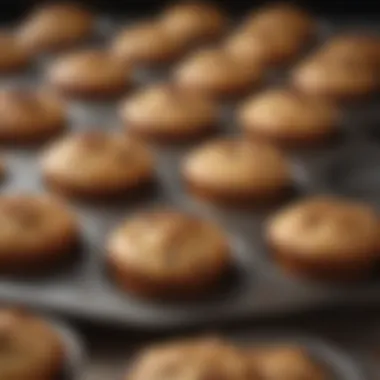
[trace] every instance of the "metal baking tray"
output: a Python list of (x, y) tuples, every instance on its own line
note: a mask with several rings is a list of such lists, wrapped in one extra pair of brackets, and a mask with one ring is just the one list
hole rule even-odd
[[(165, 329), (194, 326), (265, 316), (272, 316), (343, 304), (355, 305), (365, 302), (374, 302), (380, 299), (380, 278), (350, 285), (326, 284), (298, 279), (284, 274), (272, 260), (262, 239), (263, 222), (278, 206), (264, 210), (236, 211), (206, 205), (191, 198), (182, 187), (177, 164), (190, 147), (157, 147), (157, 169), (159, 185), (155, 194), (142, 201), (113, 204), (98, 204), (94, 205), (73, 203), (82, 226), (83, 246), (76, 260), (68, 266), (40, 277), (0, 277), (0, 300), (23, 304), (81, 318), (128, 327), (147, 329)], [(166, 205), (192, 212), (216, 221), (228, 231), (236, 264), (235, 272), (218, 292), (202, 300), (187, 302), (158, 302), (140, 299), (119, 291), (108, 277), (105, 262), (105, 242), (108, 234), (120, 221), (136, 212), (158, 205)], [(380, 134), (375, 125), (380, 124), (379, 99), (375, 98), (359, 104), (351, 104), (345, 107), (345, 115), (342, 125), (342, 138), (333, 145), (318, 149), (288, 154), (292, 160), (298, 194), (335, 193), (354, 196), (378, 204), (380, 200)], [(38, 165), (38, 156), (43, 147), (15, 149), (4, 147), (4, 153), (9, 171), (9, 176), (0, 186), (1, 193), (44, 192)], [(122, 130), (117, 114), (118, 102), (71, 102), (69, 106), (70, 127), (72, 131), (87, 129)], [(13, 85), (34, 86), (43, 81), (43, 71), (50, 58), (46, 57), (40, 60), (29, 70), (22, 74), (1, 79), (0, 86)], [(103, 17), (99, 19), (98, 38), (90, 42), (90, 46), (102, 46), (115, 30), (131, 21)], [(239, 134), (239, 129), (233, 118), (234, 104), (225, 104), (221, 112), (221, 134)], [(143, 85), (168, 77), (169, 69), (136, 72), (136, 81)], [(361, 27), (359, 23), (346, 22), (337, 27), (325, 19), (320, 26), (320, 40), (340, 29), (351, 27), (355, 30)], [(268, 85), (284, 80), (280, 70), (268, 79)], [(367, 24), (365, 29), (372, 30)]]

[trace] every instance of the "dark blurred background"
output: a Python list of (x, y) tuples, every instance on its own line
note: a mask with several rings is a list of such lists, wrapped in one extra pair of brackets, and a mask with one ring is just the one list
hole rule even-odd
[[(330, 15), (346, 17), (352, 15), (357, 17), (380, 18), (380, 3), (376, 0), (328, 0), (322, 1), (293, 1), (291, 2), (305, 7), (321, 15)], [(108, 12), (140, 13), (147, 10), (152, 11), (156, 9), (161, 9), (163, 5), (171, 1), (145, 0), (84, 0), (80, 1), (70, 0), (73, 2), (85, 3), (93, 8)], [(38, 4), (50, 1), (26, 0), (1, 0), (1, 9), (0, 16), (2, 19), (18, 17), (23, 14), (25, 10)], [(232, 12), (241, 13), (243, 11), (268, 2), (269, 1), (229, 0), (214, 1)]]

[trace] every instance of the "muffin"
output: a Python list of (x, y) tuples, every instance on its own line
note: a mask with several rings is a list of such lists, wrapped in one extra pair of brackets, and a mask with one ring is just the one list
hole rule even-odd
[(66, 112), (64, 103), (55, 95), (49, 91), (43, 89), (39, 90), (33, 90), (25, 88), (10, 88), (0, 90), (0, 142), (7, 143), (34, 143), (42, 141), (52, 137), (61, 132), (66, 127)]
[(232, 97), (244, 94), (258, 85), (264, 77), (263, 67), (259, 65), (247, 64), (236, 59), (222, 49), (209, 49), (203, 49), (195, 53), (183, 61), (174, 71), (174, 80), (179, 88), (184, 90), (198, 92), (213, 97)]
[(48, 52), (65, 49), (77, 44), (90, 36), (94, 28), (94, 18), (90, 12), (76, 4), (64, 3), (46, 5), (38, 8), (28, 16), (21, 25), (17, 33), (19, 41), (24, 48), (33, 53)]
[(155, 380), (161, 380), (165, 379), (170, 380), (189, 378), (200, 380), (218, 379), (221, 380), (258, 380), (259, 378), (252, 365), (249, 365), (238, 349), (223, 341), (216, 338), (200, 338), (196, 339), (183, 341), (176, 341), (159, 345), (145, 350), (138, 355), (131, 369), (125, 377), (125, 380), (142, 380), (146, 379)]
[(27, 379), (50, 380), (54, 380), (61, 376), (65, 362), (65, 355), (64, 348), (59, 336), (47, 322), (23, 310), (11, 308), (2, 308), (0, 311), (0, 335), (1, 339), (0, 362), (0, 378), (3, 380), (23, 380)]
[(332, 197), (324, 197), (320, 196), (300, 201), (280, 211), (271, 218), (266, 227), (266, 240), (280, 266), (287, 271), (305, 277), (326, 280), (351, 280), (368, 275), (372, 270), (378, 258), (378, 230), (379, 222), (378, 217), (372, 209), (365, 205), (355, 202)]
[(326, 380), (330, 379), (330, 375), (326, 372), (322, 366), (315, 362), (303, 348), (295, 346), (284, 346), (265, 347), (257, 348), (248, 350), (248, 358), (258, 372), (261, 380)]
[(76, 197), (93, 198), (109, 198), (117, 196), (126, 196), (138, 191), (153, 181), (153, 158), (149, 149), (135, 139), (114, 133), (94, 132), (83, 132), (68, 136), (52, 144), (42, 156), (41, 165), (44, 178), (48, 186), (61, 193)]
[(218, 106), (212, 101), (201, 95), (195, 93), (183, 91), (170, 84), (158, 84), (141, 90), (126, 100), (122, 105), (120, 110), (121, 118), (127, 130), (134, 134), (150, 140), (165, 142), (185, 142), (208, 135), (216, 130), (219, 118), (218, 111)]
[(48, 269), (72, 255), (73, 251), (79, 240), (78, 226), (75, 216), (59, 201), (46, 196), (28, 195), (1, 195), (0, 200), (0, 272), (20, 272), (39, 271), (43, 269)]
[(173, 298), (193, 297), (209, 293), (211, 289), (215, 287), (229, 268), (231, 259), (228, 241), (223, 231), (209, 222), (197, 219), (196, 217), (169, 210), (153, 210), (155, 211), (141, 213), (124, 222), (112, 232), (108, 240), (107, 249), (111, 276), (121, 288), (128, 292), (144, 297), (164, 299)]
[(329, 54), (317, 53), (307, 58), (295, 67), (292, 72), (290, 82), (295, 89), (305, 94), (324, 97), (339, 101), (355, 99), (367, 96), (377, 91), (379, 87), (379, 79), (378, 70), (367, 59), (349, 58), (343, 59), (340, 53), (336, 55), (332, 50)]
[(64, 95), (77, 98), (111, 98), (122, 94), (131, 83), (131, 71), (127, 68), (118, 60), (107, 52), (94, 50), (86, 50), (79, 52), (71, 53), (59, 58), (51, 64), (47, 73), (47, 79), (50, 85)]
[(294, 59), (310, 43), (316, 32), (316, 26), (314, 21), (308, 13), (300, 9), (288, 4), (276, 4), (261, 9), (249, 15), (245, 21), (235, 34), (228, 44), (230, 49), (238, 58), (251, 57), (267, 64), (279, 64), (287, 62)]
[(168, 33), (164, 29), (158, 22), (150, 21), (152, 22), (145, 21), (123, 29), (115, 38), (112, 44), (111, 49), (112, 54), (125, 64), (130, 65), (150, 66), (168, 63), (178, 58), (183, 54), (184, 50), (183, 44)]
[(25, 68), (30, 62), (30, 55), (21, 45), (14, 35), (0, 30), (0, 74), (15, 72)]
[(270, 145), (258, 142), (225, 138), (207, 143), (191, 152), (184, 160), (181, 170), (184, 180), (190, 192), (197, 196), (212, 202), (240, 205), (254, 204), (258, 202), (279, 200), (287, 195), (292, 186), (292, 179), (288, 162), (281, 152)]
[(226, 30), (228, 26), (228, 21), (226, 16), (216, 7), (209, 3), (197, 2), (190, 1), (177, 4), (166, 9), (160, 17), (160, 21), (168, 34), (185, 46), (190, 47), (196, 44), (208, 42), (221, 36)]
[(266, 140), (283, 146), (302, 147), (325, 142), (337, 134), (341, 115), (338, 108), (332, 103), (324, 99), (317, 97), (297, 94), (296, 92), (284, 89), (271, 89), (250, 98), (241, 105), (237, 113), (239, 123), (247, 134), (252, 137)]

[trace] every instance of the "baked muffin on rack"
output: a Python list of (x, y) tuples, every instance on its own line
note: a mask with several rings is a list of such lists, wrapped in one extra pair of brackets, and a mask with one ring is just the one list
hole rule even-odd
[(35, 53), (56, 51), (68, 48), (89, 37), (93, 31), (95, 22), (94, 17), (90, 12), (77, 4), (69, 3), (56, 3), (39, 7), (26, 18), (20, 26), (18, 30), (18, 39), (22, 46), (29, 51)]
[(197, 1), (187, 1), (172, 6), (166, 9), (159, 17), (160, 21), (167, 33), (181, 43), (182, 46), (191, 47), (197, 44), (208, 42), (219, 38), (226, 30), (228, 26), (228, 19), (224, 13), (215, 6), (209, 3)]
[(60, 57), (51, 64), (47, 72), (47, 80), (50, 85), (60, 93), (69, 97), (89, 99), (100, 98), (112, 98), (121, 95), (131, 84), (131, 70), (126, 67), (117, 59), (108, 52), (99, 50), (86, 50), (67, 54)]
[(244, 101), (238, 110), (237, 117), (239, 123), (247, 135), (255, 139), (261, 139), (275, 143), (282, 146), (297, 147), (301, 147), (323, 143), (337, 135), (340, 122), (341, 113), (338, 107), (333, 103), (325, 99), (313, 96), (303, 95), (291, 90), (280, 88), (267, 90)]
[(231, 379), (238, 380), (256, 380), (260, 379), (252, 364), (249, 364), (240, 350), (229, 343), (218, 338), (210, 337), (206, 337), (191, 340), (175, 341), (155, 346), (144, 350), (137, 357), (131, 369), (125, 377), (125, 380), (142, 380), (146, 379), (157, 380), (173, 380), (191, 376), (191, 378), (199, 380), (207, 380), (212, 379), (227, 380)]
[(217, 130), (219, 117), (218, 106), (211, 100), (201, 94), (184, 91), (174, 85), (167, 83), (161, 83), (144, 88), (131, 96), (123, 102), (120, 110), (120, 114), (127, 132), (130, 132), (145, 139), (162, 142), (185, 142), (209, 135)]
[(174, 80), (177, 86), (186, 91), (198, 92), (211, 97), (218, 98), (225, 98), (243, 95), (257, 86), (262, 81), (264, 74), (263, 67), (260, 65), (247, 64), (236, 59), (221, 48), (207, 48), (196, 52), (185, 59), (175, 70), (173, 74)]
[(59, 134), (66, 127), (66, 115), (65, 104), (57, 95), (46, 89), (32, 90), (28, 88), (5, 88), (0, 91), (0, 142), (7, 143), (17, 143), (24, 144), (40, 142)]
[(345, 280), (352, 280), (370, 275), (379, 257), (378, 246), (378, 236), (379, 218), (375, 211), (368, 206), (358, 202), (332, 197), (318, 196), (302, 200), (281, 210), (269, 219), (266, 230), (266, 240), (280, 266), (287, 271), (303, 277), (334, 281)]
[(17, 39), (12, 33), (4, 31), (0, 31), (0, 74), (5, 74), (22, 70), (30, 64), (31, 57), (28, 51), (21, 45)]
[(288, 4), (282, 3), (268, 6), (253, 12), (246, 19), (242, 24), (226, 42), (226, 48), (231, 54), (242, 61), (255, 63), (260, 62), (267, 65), (285, 63), (296, 58), (310, 42), (315, 35), (316, 31), (316, 26), (312, 17), (307, 12)]
[(55, 142), (44, 152), (41, 162), (43, 176), (48, 186), (61, 193), (76, 197), (97, 198), (126, 197), (141, 190), (153, 182), (154, 172), (153, 156), (150, 151), (144, 144), (133, 138), (117, 133), (94, 131), (89, 131), (71, 135)]
[(23, 380), (27, 379), (50, 380), (55, 380), (61, 377), (66, 359), (63, 344), (58, 335), (48, 323), (24, 310), (12, 308), (0, 308), (0, 378), (3, 380)]
[(153, 20), (141, 22), (123, 29), (119, 33), (114, 39), (111, 48), (112, 54), (128, 66), (153, 66), (171, 62), (180, 57), (184, 52), (184, 46), (182, 42), (174, 37), (164, 29), (162, 25), (158, 22)]
[(76, 218), (64, 203), (58, 200), (47, 196), (27, 195), (1, 195), (0, 200), (0, 272), (35, 272), (49, 269), (71, 256), (79, 241), (79, 230)]
[(148, 212), (143, 212), (125, 221), (111, 233), (107, 246), (107, 257), (110, 269), (110, 275), (123, 290), (144, 297), (159, 299), (196, 297), (209, 293), (219, 282), (229, 269), (231, 264), (231, 255), (228, 241), (225, 234), (220, 228), (209, 222), (190, 215), (175, 211), (167, 210), (155, 210)]
[(205, 144), (195, 149), (184, 159), (181, 172), (185, 182), (190, 192), (199, 197), (213, 202), (237, 205), (257, 204), (266, 201), (274, 201), (282, 198), (288, 194), (293, 184), (289, 164), (285, 156), (273, 146), (264, 143), (230, 138), (222, 138)]

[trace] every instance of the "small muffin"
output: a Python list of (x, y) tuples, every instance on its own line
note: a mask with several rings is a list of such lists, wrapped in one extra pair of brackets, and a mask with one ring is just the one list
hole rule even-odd
[(337, 107), (332, 103), (320, 98), (305, 95), (300, 95), (292, 91), (284, 89), (272, 89), (252, 97), (245, 101), (238, 111), (237, 117), (241, 126), (248, 135), (253, 137), (270, 141), (282, 145), (296, 147), (303, 147), (306, 145), (316, 144), (327, 141), (337, 133), (341, 115)]
[(244, 94), (259, 84), (263, 78), (264, 73), (262, 66), (243, 63), (233, 57), (225, 51), (221, 49), (204, 49), (193, 54), (178, 66), (174, 72), (174, 79), (176, 83), (181, 89), (199, 92), (212, 97), (232, 97)]
[(36, 53), (56, 51), (68, 48), (87, 38), (92, 33), (94, 26), (94, 18), (91, 13), (75, 4), (64, 3), (47, 5), (38, 8), (27, 17), (19, 28), (18, 34), (18, 38), (20, 42), (28, 51)]
[(3, 308), (0, 311), (0, 376), (1, 380), (23, 380), (27, 379), (52, 380), (59, 378), (62, 374), (65, 361), (65, 354), (63, 344), (59, 336), (47, 322), (23, 310)]
[(20, 272), (45, 269), (71, 255), (79, 239), (78, 227), (75, 216), (67, 209), (65, 205), (57, 200), (46, 196), (24, 195), (11, 196), (3, 195), (0, 199), (0, 271), (5, 272), (11, 271)]
[(293, 59), (307, 46), (316, 32), (316, 26), (314, 21), (308, 13), (300, 9), (288, 4), (276, 4), (262, 9), (253, 13), (249, 16), (235, 35), (229, 42), (230, 50), (235, 53), (237, 57), (252, 57), (268, 64), (280, 64)]
[(104, 98), (117, 96), (122, 94), (130, 84), (131, 80), (131, 71), (121, 64), (121, 62), (107, 52), (92, 50), (88, 50), (69, 54), (59, 58), (50, 66), (47, 75), (48, 82), (58, 91), (70, 97), (87, 98)]
[(224, 380), (258, 380), (259, 378), (252, 364), (248, 364), (245, 358), (238, 349), (223, 341), (215, 338), (198, 338), (198, 339), (183, 341), (176, 341), (159, 345), (145, 350), (136, 358), (133, 366), (126, 376), (124, 380), (167, 380), (186, 379), (209, 380), (213, 379)]
[(297, 90), (303, 93), (315, 96), (327, 97), (334, 100), (349, 100), (367, 96), (379, 89), (379, 79), (378, 70), (370, 63), (365, 59), (350, 58), (342, 59), (340, 52), (337, 56), (332, 51), (328, 54), (321, 54), (317, 53), (309, 57), (294, 68), (291, 74), (291, 84)]
[(16, 37), (4, 31), (0, 31), (0, 74), (15, 72), (25, 68), (30, 62), (30, 54), (24, 49), (16, 38)]
[(9, 88), (0, 90), (0, 142), (13, 143), (33, 143), (45, 140), (58, 134), (64, 129), (66, 122), (66, 112), (64, 103), (57, 96), (46, 90), (40, 90), (34, 91), (24, 88)]
[(331, 197), (319, 197), (303, 200), (282, 210), (269, 220), (266, 229), (266, 239), (273, 252), (278, 263), (287, 271), (306, 277), (331, 280), (349, 280), (364, 276), (369, 274), (378, 258), (378, 230), (379, 222), (378, 217), (372, 209), (363, 204)]
[(248, 351), (248, 358), (258, 372), (261, 380), (328, 380), (331, 376), (318, 364), (317, 364), (303, 348), (295, 346), (278, 346), (272, 347), (255, 348)]
[(195, 195), (210, 201), (239, 205), (264, 201), (272, 201), (284, 197), (292, 186), (292, 178), (287, 160), (275, 147), (262, 143), (237, 139), (219, 139), (197, 148), (186, 157), (182, 166), (182, 174), (189, 189)]
[(47, 184), (57, 191), (73, 196), (92, 198), (101, 198), (127, 195), (153, 181), (153, 158), (148, 148), (136, 140), (116, 133), (97, 132), (93, 131), (71, 135), (53, 143), (42, 156), (41, 164), (44, 177)]
[(194, 44), (208, 42), (221, 36), (226, 31), (228, 24), (227, 18), (219, 9), (208, 3), (198, 2), (184, 2), (172, 6), (163, 12), (160, 19), (163, 26), (168, 33), (183, 44), (189, 47), (194, 46)]
[(121, 288), (127, 291), (144, 297), (159, 298), (177, 298), (198, 296), (210, 292), (211, 288), (215, 287), (229, 268), (231, 260), (229, 246), (224, 232), (212, 224), (192, 216), (169, 210), (156, 210), (149, 212), (142, 213), (123, 223), (111, 234), (107, 244), (108, 258), (112, 276)]
[(216, 130), (218, 122), (218, 106), (212, 101), (199, 94), (183, 91), (170, 84), (158, 84), (142, 90), (128, 99), (123, 103), (120, 111), (121, 117), (127, 130), (141, 137), (156, 141), (165, 142), (184, 141), (184, 142), (208, 135)]
[(151, 66), (170, 62), (178, 58), (184, 51), (183, 44), (179, 41), (168, 34), (158, 22), (143, 22), (136, 25), (123, 29), (115, 38), (112, 44), (111, 49), (112, 54), (127, 65)]

